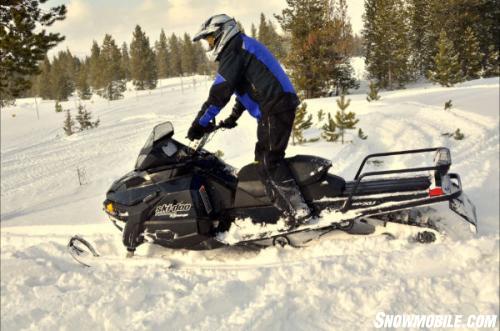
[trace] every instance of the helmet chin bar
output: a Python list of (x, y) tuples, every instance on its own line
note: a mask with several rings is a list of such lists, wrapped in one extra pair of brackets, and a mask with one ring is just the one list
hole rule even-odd
[(215, 62), (217, 58), (218, 53), (216, 54), (213, 49), (208, 51), (207, 52), (207, 56), (209, 60), (210, 61)]

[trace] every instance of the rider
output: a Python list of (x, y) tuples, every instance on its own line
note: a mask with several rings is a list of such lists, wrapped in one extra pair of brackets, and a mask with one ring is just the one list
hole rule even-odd
[(218, 71), (207, 100), (202, 107), (188, 131), (189, 140), (199, 139), (205, 134), (212, 131), (214, 118), (229, 101), (233, 92), (236, 96), (236, 102), (230, 116), (220, 123), (223, 128), (235, 128), (237, 121), (245, 109), (258, 121), (257, 138), (255, 149), (255, 159), (258, 163), (259, 175), (271, 200), (287, 217), (288, 226), (296, 226), (311, 216), (311, 211), (307, 205), (284, 159), (285, 153), (295, 116), (295, 111), (299, 101), (293, 86), (279, 63), (264, 45), (240, 32), (236, 21), (225, 14), (212, 16), (203, 23), (200, 31), (194, 36), (193, 41), (203, 39), (207, 41), (213, 60), (219, 63)]

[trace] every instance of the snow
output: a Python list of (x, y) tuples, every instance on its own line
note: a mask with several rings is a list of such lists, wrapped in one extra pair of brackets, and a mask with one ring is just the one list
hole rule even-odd
[[(352, 142), (344, 145), (322, 141), (289, 147), (287, 154), (313, 154), (330, 159), (334, 165), (329, 171), (351, 180), (366, 153), (443, 146), (450, 148), (453, 162), (451, 171), (461, 174), (464, 189), (477, 208), (479, 223), (477, 238), (455, 241), (447, 239), (428, 245), (415, 244), (405, 240), (388, 240), (383, 237), (344, 239), (328, 236), (304, 248), (274, 247), (258, 250), (227, 248), (204, 252), (174, 251), (146, 244), (140, 247), (133, 259), (126, 259), (120, 235), (102, 212), (102, 202), (111, 183), (132, 169), (137, 155), (154, 125), (164, 121), (173, 121), (176, 138), (184, 142), (188, 127), (206, 97), (210, 83), (204, 76), (164, 79), (155, 91), (126, 91), (124, 99), (111, 102), (96, 97), (84, 103), (101, 122), (99, 128), (66, 137), (62, 131), (63, 113), (54, 113), (54, 102), (37, 100), (39, 116), (37, 120), (35, 99), (23, 99), (1, 112), (1, 330), (121, 330), (125, 329), (142, 330), (347, 330), (372, 328), (377, 312), (424, 314), (499, 314), (499, 78), (481, 79), (446, 88), (420, 83), (403, 90), (381, 92), (380, 101), (368, 103), (363, 91), (353, 92), (349, 110), (355, 111), (360, 121), (358, 125), (369, 137), (360, 141), (355, 134), (348, 137)], [(256, 122), (246, 113), (235, 129), (217, 133), (205, 148), (213, 151), (222, 150), (227, 163), (239, 168), (253, 160)], [(83, 268), (72, 260), (65, 248), (69, 238), (77, 233), (93, 243), (104, 257), (91, 268)], [(365, 171), (427, 165), (432, 161), (432, 153), (424, 156), (401, 156), (378, 159), (384, 163), (367, 165)], [(315, 116), (318, 109), (336, 112), (335, 98), (307, 99), (308, 109)], [(462, 142), (441, 135), (458, 128), (467, 136)], [(319, 137), (319, 124), (305, 133), (307, 138)], [(355, 72), (362, 78), (362, 59), (354, 61)], [(62, 103), (64, 109), (75, 111), (77, 100)], [(79, 185), (77, 169), (85, 172), (84, 185)], [(452, 110), (444, 111), (444, 103), (451, 98), (453, 102)]]

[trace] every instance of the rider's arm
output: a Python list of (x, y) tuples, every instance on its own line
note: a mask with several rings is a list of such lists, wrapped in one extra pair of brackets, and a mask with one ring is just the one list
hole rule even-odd
[(199, 118), (198, 122), (201, 126), (206, 127), (210, 121), (214, 118), (227, 103), (230, 99), (240, 78), (242, 67), (242, 60), (241, 55), (236, 52), (238, 51), (232, 51), (224, 55), (220, 60), (219, 68), (214, 82), (210, 90), (208, 99), (204, 104), (199, 114)]
[(232, 112), (230, 116), (234, 118), (234, 120), (238, 120), (242, 114), (245, 110), (246, 109), (241, 102), (237, 99), (236, 100), (235, 104), (233, 107)]

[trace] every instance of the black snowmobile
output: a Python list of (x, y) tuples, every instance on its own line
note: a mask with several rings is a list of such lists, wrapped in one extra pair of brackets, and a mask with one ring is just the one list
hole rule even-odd
[[(205, 135), (196, 147), (189, 147), (173, 139), (174, 129), (169, 121), (156, 126), (139, 154), (134, 170), (113, 183), (104, 202), (104, 209), (112, 221), (123, 233), (123, 243), (129, 252), (133, 252), (137, 246), (146, 241), (172, 248), (199, 250), (211, 249), (227, 245), (286, 245), (301, 246), (328, 233), (335, 232), (351, 235), (367, 235), (383, 233), (396, 237), (400, 231), (410, 229), (414, 239), (421, 242), (432, 242), (441, 234), (462, 238), (476, 233), (476, 222), (475, 208), (463, 192), (460, 177), (456, 174), (448, 173), (451, 163), (450, 151), (446, 148), (430, 148), (368, 155), (361, 164), (353, 181), (346, 181), (341, 177), (328, 173), (331, 161), (314, 156), (298, 155), (286, 159), (307, 203), (314, 209), (315, 216), (299, 228), (287, 229), (281, 217), (281, 212), (271, 203), (259, 178), (255, 164), (246, 165), (236, 174), (235, 169), (225, 163), (217, 156), (203, 149), (210, 135)], [(424, 153), (435, 152), (434, 164), (426, 167), (368, 172), (363, 172), (364, 167), (370, 159), (403, 154)], [(411, 177), (386, 177), (412, 173)], [(244, 233), (246, 225), (251, 229), (251, 233)], [(439, 209), (438, 205), (444, 205), (445, 214)]]

